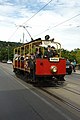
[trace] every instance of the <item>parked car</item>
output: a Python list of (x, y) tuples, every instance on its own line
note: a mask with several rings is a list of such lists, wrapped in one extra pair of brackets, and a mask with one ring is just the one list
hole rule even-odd
[(10, 60), (7, 61), (8, 64), (12, 64), (12, 61)]
[(72, 66), (70, 62), (68, 61), (66, 61), (66, 73), (70, 75), (72, 72)]

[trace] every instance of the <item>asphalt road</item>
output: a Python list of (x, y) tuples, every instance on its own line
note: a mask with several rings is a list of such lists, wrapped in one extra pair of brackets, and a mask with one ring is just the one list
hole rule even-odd
[(34, 87), (28, 86), (28, 84), (16, 78), (14, 73), (12, 71), (12, 67), (9, 65), (4, 64), (0, 63), (0, 120), (79, 120), (80, 118), (79, 118), (71, 112), (55, 103), (50, 99), (46, 96), (45, 96), (34, 89)]

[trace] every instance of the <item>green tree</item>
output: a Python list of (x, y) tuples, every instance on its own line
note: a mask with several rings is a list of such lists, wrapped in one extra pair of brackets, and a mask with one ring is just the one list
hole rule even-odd
[(80, 64), (80, 50), (77, 50), (76, 57), (77, 62)]
[(0, 41), (0, 61), (5, 60), (7, 61), (8, 59), (13, 60), (13, 52), (14, 48), (22, 45), (21, 43), (12, 42)]

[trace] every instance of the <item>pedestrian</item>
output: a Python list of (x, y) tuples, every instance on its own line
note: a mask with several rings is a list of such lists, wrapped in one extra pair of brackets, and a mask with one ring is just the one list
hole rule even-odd
[(42, 53), (41, 48), (36, 48), (35, 57), (38, 58), (42, 58)]
[(76, 60), (74, 60), (73, 63), (73, 71), (76, 72), (75, 68), (76, 66)]
[[(70, 64), (69, 58), (68, 60), (67, 58), (67, 63)], [(72, 62), (72, 64), (73, 64), (73, 63)]]

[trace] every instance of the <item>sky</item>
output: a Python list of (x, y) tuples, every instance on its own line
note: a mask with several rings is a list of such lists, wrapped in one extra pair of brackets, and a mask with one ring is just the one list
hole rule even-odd
[[(54, 38), (56, 42), (57, 41), (61, 43), (62, 47), (63, 48), (67, 50), (73, 50), (79, 48), (80, 48), (80, 0), (0, 0), (0, 39), (1, 41), (20, 42), (24, 42), (24, 43), (31, 40), (30, 38), (30, 34), (34, 40), (35, 39), (39, 38), (44, 39), (45, 37), (45, 35), (50, 35), (50, 38)], [(23, 36), (24, 34), (24, 38), (23, 40)]]

